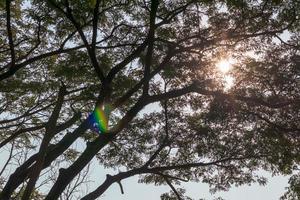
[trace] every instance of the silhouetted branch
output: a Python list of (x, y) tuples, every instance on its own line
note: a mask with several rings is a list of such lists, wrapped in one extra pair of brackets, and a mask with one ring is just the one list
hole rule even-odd
[(8, 165), (13, 156), (14, 144), (13, 142), (11, 145), (11, 147), (9, 152), (9, 156), (1, 171), (0, 172), (0, 178)]
[(29, 176), (29, 180), (26, 187), (22, 197), (22, 200), (29, 200), (32, 192), (37, 181), (39, 177), (40, 173), (43, 168), (43, 166), (45, 158), (47, 152), (47, 148), (51, 140), (55, 133), (55, 129), (53, 132), (53, 127), (55, 127), (62, 107), (62, 105), (64, 102), (64, 96), (66, 95), (67, 89), (66, 91), (66, 87), (63, 83), (60, 89), (59, 89), (57, 102), (48, 121), (45, 126), (46, 130), (45, 135), (40, 146), (39, 153), (38, 151), (38, 156), (35, 163)]
[[(133, 176), (140, 174), (162, 174), (162, 172), (171, 170), (188, 169), (196, 167), (204, 167), (218, 164), (223, 162), (227, 162), (233, 160), (241, 160), (248, 159), (248, 157), (229, 157), (227, 158), (213, 161), (209, 162), (203, 162), (193, 163), (178, 165), (163, 166), (161, 167), (147, 168), (143, 167), (130, 170), (126, 172), (120, 172), (119, 174), (112, 176), (111, 175), (107, 176), (106, 180), (97, 188), (82, 198), (81, 200), (93, 200), (99, 197), (100, 196), (114, 183)], [(164, 176), (167, 178), (171, 178), (171, 176)], [(177, 177), (174, 179), (178, 179)]]
[(121, 192), (121, 194), (124, 194), (123, 185), (122, 187), (121, 181), (119, 181), (117, 182), (120, 188)]
[(41, 125), (39, 126), (31, 127), (18, 130), (10, 135), (9, 137), (4, 140), (0, 143), (0, 148), (1, 148), (10, 142), (23, 133), (29, 132), (31, 131), (35, 131), (41, 129), (45, 127), (45, 125)]
[[(157, 0), (153, 0), (151, 1), (150, 20), (148, 37), (149, 43), (148, 41), (148, 46), (145, 57), (144, 76), (144, 77), (148, 77), (150, 74), (150, 70), (152, 63), (153, 51), (155, 39), (155, 23), (156, 15), (159, 3), (159, 1)], [(143, 95), (148, 95), (149, 85), (149, 81), (148, 81), (144, 83), (143, 88)]]
[[(70, 7), (69, 2), (68, 0), (65, 1), (66, 11), (65, 11), (58, 5), (52, 0), (48, 0), (49, 3), (66, 16), (72, 23), (76, 29), (80, 36), (84, 44), (85, 48), (86, 48), (92, 64), (99, 79), (103, 82), (105, 77), (104, 76), (103, 72), (99, 65), (98, 61), (96, 57), (95, 51), (93, 52), (92, 48), (91, 48), (83, 31), (80, 24), (76, 21), (73, 15), (72, 10)], [(93, 23), (95, 23), (95, 21), (98, 17), (99, 16), (95, 16), (96, 18)], [(96, 32), (95, 35), (96, 37)]]
[(6, 0), (6, 23), (7, 31), (9, 42), (10, 49), (11, 55), (11, 63), (10, 67), (13, 68), (15, 67), (15, 54), (13, 38), (11, 27), (11, 10), (10, 8), (11, 0)]
[(180, 195), (177, 191), (176, 189), (168, 179), (167, 177), (163, 176), (164, 179), (169, 186), (172, 190), (176, 196), (178, 200), (182, 200), (181, 196)]

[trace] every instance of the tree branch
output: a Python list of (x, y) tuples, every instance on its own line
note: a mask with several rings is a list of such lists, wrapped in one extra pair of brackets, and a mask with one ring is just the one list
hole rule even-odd
[[(86, 120), (80, 124), (79, 127), (74, 130), (74, 131), (67, 134), (55, 145), (47, 147), (47, 152), (45, 157), (45, 161), (43, 165), (43, 169), (47, 167), (68, 148), (74, 141), (88, 129), (88, 124), (89, 124), (88, 120)], [(29, 173), (33, 170), (33, 164), (36, 159), (37, 159), (38, 155), (38, 153), (30, 157), (27, 161), (17, 168), (13, 174), (11, 174), (11, 175), (3, 189), (1, 193), (0, 194), (0, 199), (3, 200), (9, 199), (13, 191), (27, 178)]]
[(100, 0), (96, 0), (96, 2), (93, 13), (93, 29), (92, 38), (91, 51), (95, 54), (96, 54), (95, 50), (96, 50), (95, 46), (96, 48), (97, 32), (98, 23), (99, 15), (99, 10)]
[(95, 52), (94, 53), (91, 47), (90, 49), (90, 46), (84, 33), (80, 25), (81, 24), (78, 24), (74, 17), (72, 13), (72, 9), (70, 7), (69, 2), (70, 1), (66, 0), (66, 12), (60, 7), (52, 0), (48, 0), (48, 2), (58, 10), (64, 14), (72, 23), (76, 29), (80, 36), (86, 48), (91, 61), (92, 65), (94, 68), (97, 75), (101, 82), (103, 82), (105, 78), (104, 74), (102, 70), (99, 65)]
[[(161, 174), (161, 172), (170, 170), (179, 169), (184, 168), (182, 169), (187, 169), (195, 167), (204, 167), (212, 165), (215, 165), (219, 163), (228, 161), (233, 160), (240, 160), (247, 159), (247, 157), (233, 158), (235, 157), (229, 157), (227, 158), (209, 162), (207, 162), (191, 163), (183, 165), (163, 166), (164, 167), (147, 168), (143, 167), (130, 170), (126, 172), (120, 172), (119, 174), (112, 176), (107, 176), (106, 180), (97, 188), (82, 198), (81, 200), (93, 200), (97, 198), (103, 194), (113, 183), (120, 181), (129, 177), (134, 176), (140, 174), (148, 174), (146, 173), (155, 174)], [(165, 176), (169, 178), (171, 177), (167, 176)]]
[(42, 125), (38, 126), (32, 127), (21, 129), (13, 133), (7, 138), (0, 143), (0, 149), (7, 144), (23, 133), (39, 130), (45, 127), (45, 125)]
[[(152, 0), (151, 2), (150, 21), (148, 37), (149, 40), (145, 60), (144, 77), (148, 77), (150, 74), (151, 65), (152, 65), (153, 50), (155, 38), (155, 20), (159, 2), (158, 0)], [(149, 85), (149, 81), (148, 81), (144, 83), (143, 90), (143, 95), (148, 95)]]
[(0, 173), (0, 178), (8, 165), (13, 156), (14, 144), (13, 142), (11, 145), (9, 156)]
[(22, 197), (22, 200), (29, 200), (32, 192), (39, 177), (40, 173), (43, 168), (45, 157), (47, 152), (47, 148), (51, 140), (55, 133), (55, 130), (52, 128), (56, 126), (56, 125), (58, 117), (62, 107), (62, 105), (64, 101), (64, 97), (66, 94), (66, 86), (63, 84), (59, 90), (58, 95), (58, 99), (56, 104), (48, 121), (45, 126), (46, 130), (45, 135), (43, 139), (39, 150), (38, 155), (36, 162), (32, 168), (32, 170), (29, 176), (30, 177)]
[(121, 192), (121, 194), (124, 194), (123, 185), (122, 187), (121, 181), (117, 181), (117, 182), (119, 185)]
[(125, 102), (136, 92), (146, 83), (144, 82), (148, 82), (157, 74), (166, 66), (174, 55), (174, 52), (172, 51), (170, 51), (161, 63), (152, 71), (148, 77), (143, 77), (135, 86), (130, 89), (121, 97), (114, 102), (112, 106), (114, 108), (116, 108), (123, 104)]
[(266, 101), (260, 98), (254, 97), (249, 97), (243, 96), (236, 94), (230, 94), (224, 93), (221, 91), (212, 91), (201, 88), (201, 85), (196, 85), (199, 83), (195, 82), (193, 83), (180, 89), (175, 89), (171, 91), (162, 94), (154, 95), (149, 97), (149, 100), (151, 103), (164, 100), (178, 97), (194, 92), (202, 95), (213, 96), (217, 96), (229, 99), (238, 100), (250, 104), (248, 105), (257, 106), (264, 106), (270, 108), (276, 109), (285, 107), (293, 104), (297, 104), (300, 103), (300, 99), (295, 99), (285, 100), (281, 102), (277, 102), (275, 103)]
[(11, 12), (10, 8), (11, 0), (6, 0), (6, 23), (7, 31), (9, 42), (10, 49), (11, 53), (11, 68), (14, 68), (15, 66), (15, 52), (14, 48), (13, 37), (11, 27), (11, 15), (10, 10)]
[(74, 163), (66, 169), (61, 169), (57, 180), (49, 192), (45, 200), (50, 200), (58, 198), (58, 196), (65, 188), (72, 179), (91, 161), (95, 155), (115, 137), (119, 132), (125, 128), (128, 124), (144, 106), (148, 104), (147, 100), (144, 98), (140, 98), (139, 100), (113, 128), (104, 134), (99, 135), (93, 142), (87, 144), (87, 148), (84, 151)]
[(24, 67), (32, 63), (48, 57), (60, 54), (66, 53), (83, 48), (84, 48), (84, 45), (81, 45), (79, 46), (66, 49), (62, 49), (60, 48), (57, 50), (52, 51), (30, 58), (19, 64), (15, 64), (15, 66), (10, 68), (9, 69), (9, 70), (1, 74), (0, 75), (0, 81), (4, 80), (4, 79), (8, 78), (13, 75), (19, 70)]
[(169, 186), (172, 190), (176, 196), (178, 200), (182, 200), (181, 196), (180, 195), (177, 191), (176, 189), (172, 184), (167, 177), (163, 176), (164, 179)]

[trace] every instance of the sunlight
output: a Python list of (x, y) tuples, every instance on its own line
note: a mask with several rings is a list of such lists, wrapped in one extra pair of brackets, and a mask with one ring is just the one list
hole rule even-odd
[(233, 87), (234, 83), (234, 79), (235, 81), (234, 77), (233, 77), (229, 75), (225, 75), (224, 78), (224, 90), (227, 90)]
[(222, 74), (222, 78), (224, 83), (224, 90), (229, 90), (234, 84), (234, 80), (235, 80), (233, 76), (228, 74), (232, 68), (232, 66), (234, 62), (232, 59), (223, 59), (218, 62), (217, 61), (216, 67), (218, 71)]
[(216, 65), (219, 71), (225, 74), (226, 73), (230, 71), (232, 67), (232, 61), (230, 60), (220, 60)]

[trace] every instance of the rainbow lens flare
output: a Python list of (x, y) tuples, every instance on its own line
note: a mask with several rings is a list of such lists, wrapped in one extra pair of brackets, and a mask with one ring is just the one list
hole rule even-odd
[(95, 131), (100, 134), (108, 131), (108, 118), (110, 113), (110, 109), (109, 105), (105, 105), (107, 106), (97, 106), (95, 110), (89, 115), (88, 120), (90, 124), (90, 128), (94, 131)]

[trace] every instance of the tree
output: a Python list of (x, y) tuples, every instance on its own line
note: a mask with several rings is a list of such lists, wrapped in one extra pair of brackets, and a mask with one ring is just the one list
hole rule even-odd
[[(265, 178), (257, 175), (255, 171), (262, 169), (278, 174), (292, 174), (299, 164), (300, 96), (299, 13), (300, 4), (296, 1), (258, 1), (224, 0), (216, 1), (194, 0), (161, 1), (116, 0), (112, 1), (100, 0), (81, 1), (77, 0), (17, 1), (1, 1), (1, 24), (0, 111), (1, 149), (11, 145), (11, 155), (2, 171), (0, 200), (18, 198), (23, 200), (43, 198), (47, 200), (71, 198), (73, 190), (69, 187), (78, 186), (76, 180), (86, 181), (86, 168), (95, 156), (100, 165), (121, 170), (119, 174), (109, 175), (99, 187), (85, 195), (81, 195), (81, 199), (97, 199), (114, 183), (118, 183), (123, 193), (121, 181), (129, 177), (139, 175), (141, 182), (170, 185), (171, 193), (162, 195), (161, 199), (188, 199), (184, 194), (184, 189), (174, 187), (184, 181), (201, 181), (209, 184), (212, 191), (227, 190), (233, 185), (249, 184), (253, 182), (266, 183)], [(291, 176), (291, 186), (283, 198), (299, 199), (298, 174)], [(223, 74), (215, 68), (216, 63), (223, 59), (234, 59), (234, 68), (227, 74)], [(37, 186), (41, 181), (48, 185), (47, 190), (42, 190)], [(11, 167), (19, 161), (13, 172), (7, 174), (5, 168)], [(226, 84), (228, 77), (235, 78), (233, 86)], [(21, 155), (22, 160), (11, 161), (14, 154)], [(74, 147), (75, 142), (85, 146)], [(146, 106), (155, 103), (151, 110)]]

